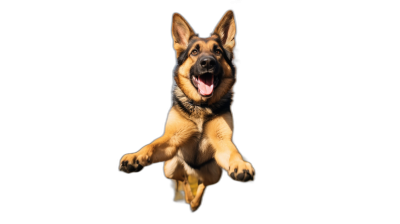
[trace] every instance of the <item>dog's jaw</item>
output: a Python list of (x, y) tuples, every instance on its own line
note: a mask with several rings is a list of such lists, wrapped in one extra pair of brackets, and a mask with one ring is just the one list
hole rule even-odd
[(199, 95), (205, 98), (209, 98), (212, 97), (215, 88), (218, 86), (219, 82), (219, 76), (211, 73), (206, 73), (198, 76), (194, 75), (191, 75), (191, 79), (192, 85), (196, 88)]

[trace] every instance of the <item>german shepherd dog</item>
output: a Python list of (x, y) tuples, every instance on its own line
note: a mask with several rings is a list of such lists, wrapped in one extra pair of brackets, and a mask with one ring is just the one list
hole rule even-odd
[[(232, 88), (235, 82), (235, 68), (232, 63), (236, 29), (233, 12), (229, 10), (219, 22), (211, 36), (207, 38), (199, 38), (184, 18), (176, 12), (173, 16), (172, 27), (173, 46), (176, 52), (177, 64), (174, 70), (173, 103), (167, 119), (164, 135), (145, 146), (135, 153), (126, 154), (121, 158), (119, 169), (124, 172), (128, 173), (141, 171), (143, 167), (153, 163), (165, 161), (164, 172), (166, 177), (175, 180), (183, 186), (186, 201), (194, 212), (199, 207), (204, 191), (207, 186), (218, 182), (222, 172), (221, 168), (225, 169), (232, 179), (245, 182), (254, 179), (255, 171), (251, 164), (243, 159), (232, 141), (233, 123), (230, 107), (233, 93)], [(195, 192), (191, 191), (189, 180), (195, 179), (198, 185)]]

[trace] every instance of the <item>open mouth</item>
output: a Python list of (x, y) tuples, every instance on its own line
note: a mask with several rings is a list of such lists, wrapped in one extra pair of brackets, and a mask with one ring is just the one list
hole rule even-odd
[(210, 73), (206, 73), (199, 76), (192, 76), (192, 81), (193, 85), (197, 88), (198, 92), (201, 96), (208, 97), (212, 96), (214, 88), (215, 87), (217, 83), (216, 84), (217, 79), (214, 78), (214, 74)]

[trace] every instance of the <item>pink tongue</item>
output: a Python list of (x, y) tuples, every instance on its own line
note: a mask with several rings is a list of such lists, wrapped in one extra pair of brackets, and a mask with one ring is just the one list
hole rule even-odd
[(214, 78), (212, 74), (207, 74), (199, 76), (198, 81), (198, 89), (201, 95), (206, 95), (204, 96), (210, 95), (213, 91), (213, 84)]

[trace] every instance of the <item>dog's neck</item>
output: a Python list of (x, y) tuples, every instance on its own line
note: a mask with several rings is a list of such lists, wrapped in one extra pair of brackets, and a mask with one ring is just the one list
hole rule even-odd
[(208, 103), (206, 102), (199, 103), (195, 101), (188, 98), (187, 102), (192, 106), (201, 107), (207, 107), (208, 105)]
[(227, 93), (218, 101), (210, 105), (206, 102), (196, 102), (191, 99), (185, 95), (183, 91), (176, 85), (175, 86), (173, 92), (173, 104), (177, 106), (184, 113), (190, 117), (204, 116), (207, 118), (211, 118), (217, 116), (226, 112), (230, 111), (230, 107), (232, 100), (233, 93), (231, 90)]

